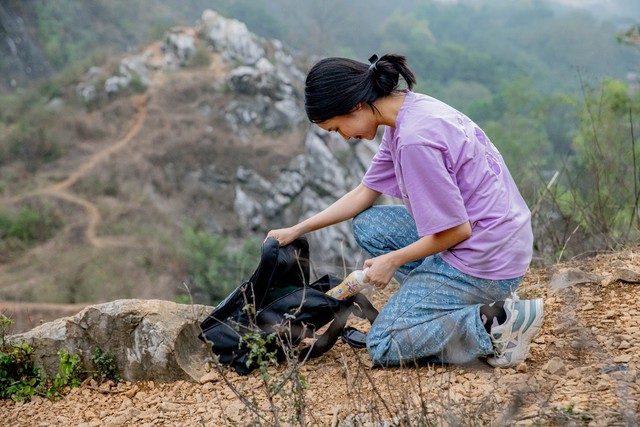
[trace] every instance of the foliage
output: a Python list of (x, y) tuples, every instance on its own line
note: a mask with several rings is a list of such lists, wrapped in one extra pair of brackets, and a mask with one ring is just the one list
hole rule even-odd
[(583, 228), (598, 236), (610, 248), (626, 242), (630, 236), (629, 231), (638, 230), (638, 198), (640, 194), (638, 187), (638, 155), (632, 126), (640, 120), (640, 96), (629, 97), (628, 85), (614, 80), (606, 80), (601, 88), (585, 88), (585, 107), (581, 113), (580, 122), (574, 140), (575, 156), (569, 164), (571, 180), (566, 184), (571, 188), (574, 200), (581, 209), (573, 210)]
[(105, 381), (110, 380), (117, 384), (121, 380), (118, 370), (117, 362), (114, 354), (108, 350), (104, 351), (100, 347), (96, 347), (94, 354), (91, 359), (95, 369), (93, 373), (93, 377), (99, 384)]
[(30, 357), (33, 351), (29, 345), (18, 343), (13, 343), (7, 340), (8, 332), (14, 322), (3, 315), (0, 315), (0, 398), (12, 398), (18, 401), (29, 400), (32, 396), (36, 394), (43, 381), (40, 369), (36, 368), (31, 361)]
[[(270, 405), (270, 412), (273, 417), (270, 425), (297, 425), (306, 419), (305, 391), (310, 388), (301, 369), (301, 364), (298, 360), (297, 350), (283, 341), (282, 336), (286, 336), (286, 332), (281, 335), (274, 333), (265, 336), (260, 333), (249, 333), (242, 337), (240, 345), (245, 345), (251, 349), (249, 355), (247, 363), (257, 365), (265, 394)], [(278, 365), (278, 351), (286, 355), (287, 368), (284, 372), (271, 370)], [(257, 411), (257, 406), (252, 410)]]
[(186, 66), (188, 68), (205, 68), (209, 66), (211, 62), (211, 53), (207, 47), (206, 43), (200, 42), (196, 46), (195, 52), (188, 60)]
[(616, 38), (620, 43), (623, 43), (628, 45), (640, 47), (640, 24), (637, 24), (626, 31), (618, 35)]
[(639, 211), (640, 189), (638, 178), (638, 152), (634, 129), (640, 120), (640, 95), (629, 91), (627, 84), (613, 80), (606, 80), (601, 87), (584, 86), (584, 104), (579, 111), (579, 124), (573, 137), (572, 152), (556, 172), (557, 179), (543, 190), (537, 205), (541, 206), (539, 222), (546, 232), (539, 234), (538, 244), (545, 244), (543, 240), (553, 240), (558, 262), (564, 254), (571, 255), (586, 251), (619, 249), (638, 242), (640, 231)]
[(37, 205), (31, 206), (27, 205), (20, 208), (16, 213), (0, 212), (0, 239), (14, 239), (28, 245), (38, 242), (43, 242), (52, 237), (62, 224), (61, 220), (54, 214), (52, 210), (45, 205)]
[(8, 333), (13, 324), (12, 320), (0, 314), (0, 398), (10, 398), (17, 401), (27, 401), (37, 394), (53, 400), (59, 398), (68, 390), (81, 384), (84, 374), (78, 355), (73, 355), (63, 350), (58, 351), (59, 368), (58, 373), (51, 379), (44, 376), (39, 368), (35, 367), (31, 359), (33, 349), (30, 345), (23, 343), (16, 343), (8, 339)]
[(246, 346), (249, 350), (247, 361), (247, 366), (257, 365), (262, 375), (267, 375), (267, 368), (270, 366), (274, 366), (278, 364), (277, 354), (277, 350), (271, 350), (277, 338), (275, 333), (265, 335), (259, 332), (250, 333), (243, 336), (240, 342), (240, 346)]
[(569, 104), (569, 100), (545, 97), (538, 93), (529, 79), (521, 78), (504, 85), (498, 94), (486, 102), (476, 104), (473, 108), (479, 122), (493, 143), (497, 146), (526, 200), (532, 200), (540, 185), (538, 174), (542, 171), (553, 169), (557, 163), (555, 150), (562, 150), (567, 144), (566, 140), (570, 138), (566, 133), (567, 129), (552, 122), (550, 117), (557, 117), (560, 105), (564, 102)]
[(213, 235), (199, 227), (185, 224), (183, 231), (184, 246), (183, 256), (187, 262), (193, 288), (192, 293), (195, 301), (208, 304), (215, 304), (228, 295), (232, 289), (238, 286), (255, 267), (259, 260), (261, 243), (256, 239), (251, 238), (244, 241), (239, 249), (234, 250), (229, 248), (228, 239), (221, 235)]
[(66, 390), (80, 386), (84, 378), (85, 373), (80, 362), (80, 357), (76, 354), (70, 354), (64, 350), (58, 351), (59, 365), (59, 370), (55, 377), (48, 381), (49, 386), (45, 390), (45, 396), (51, 399), (56, 399), (62, 396)]
[(577, 417), (584, 422), (588, 422), (593, 420), (594, 418), (592, 413), (588, 411), (580, 411), (575, 409), (576, 403), (572, 402), (566, 406), (568, 407), (560, 408), (560, 412), (569, 416), (573, 416)]

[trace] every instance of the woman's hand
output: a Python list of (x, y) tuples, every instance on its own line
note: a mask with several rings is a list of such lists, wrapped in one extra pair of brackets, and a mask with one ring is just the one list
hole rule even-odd
[(299, 237), (301, 235), (296, 231), (294, 227), (289, 227), (287, 228), (272, 230), (268, 232), (267, 237), (271, 237), (276, 239), (279, 243), (280, 246), (285, 246), (289, 244)]
[(397, 269), (398, 268), (393, 261), (393, 252), (373, 258), (364, 261), (364, 268), (369, 268), (364, 277), (364, 283), (368, 283), (378, 289), (384, 289), (388, 285)]

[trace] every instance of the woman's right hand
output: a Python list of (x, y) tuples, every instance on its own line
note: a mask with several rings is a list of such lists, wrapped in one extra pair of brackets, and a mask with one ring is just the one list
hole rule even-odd
[(271, 237), (276, 239), (279, 243), (280, 246), (285, 246), (289, 244), (299, 237), (301, 235), (296, 231), (294, 227), (289, 227), (280, 229), (272, 230), (268, 232), (267, 237)]

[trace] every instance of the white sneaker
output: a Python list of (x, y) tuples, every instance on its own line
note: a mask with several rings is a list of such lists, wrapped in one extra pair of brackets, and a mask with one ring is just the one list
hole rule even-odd
[(536, 335), (543, 323), (543, 299), (521, 300), (505, 299), (504, 307), (507, 317), (505, 322), (492, 328), (490, 334), (494, 347), (494, 356), (487, 357), (487, 362), (494, 367), (515, 367), (524, 361), (527, 356), (532, 338)]

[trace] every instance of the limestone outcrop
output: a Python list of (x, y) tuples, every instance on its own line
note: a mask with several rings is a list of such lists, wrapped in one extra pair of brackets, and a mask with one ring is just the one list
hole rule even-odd
[(11, 336), (11, 341), (27, 343), (34, 348), (32, 359), (47, 375), (54, 376), (58, 369), (58, 351), (63, 350), (80, 356), (83, 366), (93, 370), (92, 357), (98, 347), (103, 351), (110, 351), (115, 357), (121, 378), (131, 381), (147, 380), (168, 381), (182, 380), (197, 381), (205, 373), (206, 361), (210, 354), (203, 342), (198, 339), (199, 322), (205, 318), (213, 308), (201, 305), (188, 305), (160, 300), (132, 300), (115, 301), (86, 307), (76, 315), (58, 319), (41, 325), (25, 333)]

